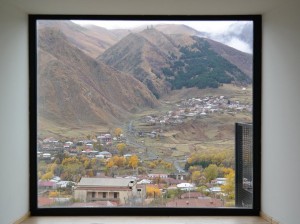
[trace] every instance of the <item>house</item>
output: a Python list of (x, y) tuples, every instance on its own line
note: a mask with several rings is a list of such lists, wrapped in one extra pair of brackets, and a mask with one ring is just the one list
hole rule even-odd
[(106, 151), (101, 151), (103, 152), (99, 152), (97, 157), (97, 154), (96, 157), (98, 158), (102, 158), (103, 155), (103, 158), (111, 158), (112, 156), (112, 154), (110, 152)]
[(107, 133), (108, 134), (102, 134), (97, 137), (97, 140), (102, 144), (106, 144), (111, 142), (112, 141), (112, 137), (111, 134)]
[(46, 190), (55, 190), (57, 187), (57, 183), (53, 181), (39, 181), (38, 183), (38, 187), (39, 191)]
[(109, 201), (117, 203), (118, 205), (122, 205), (129, 204), (138, 200), (142, 201), (145, 197), (145, 188), (142, 186), (137, 186), (137, 183), (135, 179), (125, 178), (81, 178), (80, 182), (74, 187), (74, 199), (83, 202)]
[(148, 176), (150, 179), (154, 179), (159, 178), (164, 179), (168, 178), (168, 174), (148, 174)]
[(196, 188), (194, 184), (188, 183), (179, 183), (181, 184), (177, 184), (177, 188), (183, 191), (189, 191), (197, 189)]

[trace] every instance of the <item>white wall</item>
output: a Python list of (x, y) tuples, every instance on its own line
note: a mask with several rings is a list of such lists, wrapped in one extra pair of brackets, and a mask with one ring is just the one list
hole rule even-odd
[(275, 10), (270, 11), (264, 16), (263, 31), (263, 118), (262, 170), (262, 210), (267, 214), (284, 224), (295, 224), (300, 222), (300, 211), (299, 213), (300, 193), (299, 189), (300, 181), (300, 94), (300, 24), (299, 3), (287, 5), (283, 5)]
[(246, 1), (236, 0), (154, 0), (150, 1), (144, 0), (30, 0), (23, 1), (16, 0), (3, 0), (10, 3), (0, 2), (0, 104), (1, 111), (0, 124), (1, 147), (0, 152), (0, 176), (1, 180), (0, 197), (0, 224), (11, 223), (19, 218), (29, 210), (28, 187), (28, 117), (27, 26), (27, 13), (44, 13), (121, 14), (258, 14), (264, 13), (263, 24), (263, 125), (262, 156), (262, 210), (270, 216), (284, 224), (293, 224), (298, 223), (300, 219), (298, 209), (300, 201), (298, 187), (300, 183), (299, 173), (300, 169), (299, 161), (300, 121), (299, 117), (300, 111), (300, 59), (300, 34), (299, 30), (300, 18), (298, 11), (299, 5), (297, 0), (250, 0)]
[(0, 196), (0, 223), (3, 224), (11, 223), (27, 213), (29, 209), (29, 180), (28, 133), (28, 78), (27, 23), (27, 18), (25, 13), (15, 8), (3, 3), (0, 8), (0, 109), (1, 113), (0, 120)]

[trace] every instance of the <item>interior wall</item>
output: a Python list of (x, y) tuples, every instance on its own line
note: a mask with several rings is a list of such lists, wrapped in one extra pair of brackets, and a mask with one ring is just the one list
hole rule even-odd
[(299, 223), (300, 218), (299, 209), (300, 195), (299, 193), (300, 177), (299, 173), (300, 169), (300, 117), (300, 46), (299, 42), (300, 38), (300, 28), (299, 30), (300, 18), (299, 9), (300, 5), (298, 1), (294, 1), (294, 3), (282, 6), (265, 14), (263, 18), (263, 95), (262, 140), (262, 211), (281, 223), (288, 224), (292, 224)]
[(15, 221), (29, 211), (29, 187), (28, 129), (28, 88), (27, 13), (52, 13), (113, 14), (249, 14), (263, 13), (263, 82), (262, 157), (262, 211), (284, 224), (296, 224), (300, 219), (297, 209), (300, 200), (298, 189), (300, 182), (298, 171), (300, 171), (299, 158), (300, 109), (299, 100), (300, 92), (299, 88), (300, 80), (300, 46), (299, 42), (300, 38), (299, 28), (300, 18), (298, 11), (299, 5), (296, 0), (288, 0), (284, 1), (276, 0), (254, 0), (245, 2), (238, 0), (226, 0), (226, 5), (224, 1), (212, 0), (187, 0), (183, 1), (175, 0), (157, 0), (149, 1), (133, 0), (129, 1), (105, 0), (29, 0), (25, 1), (13, 0), (3, 0), (0, 4), (0, 50), (0, 103), (1, 107), (0, 126), (1, 145), (0, 152), (0, 176), (1, 180), (0, 201), (0, 223), (6, 224)]
[(3, 224), (11, 223), (23, 216), (29, 211), (29, 168), (28, 145), (28, 65), (27, 17), (24, 12), (7, 4), (3, 3), (0, 8), (0, 102), (0, 140), (1, 138), (0, 150), (0, 223)]

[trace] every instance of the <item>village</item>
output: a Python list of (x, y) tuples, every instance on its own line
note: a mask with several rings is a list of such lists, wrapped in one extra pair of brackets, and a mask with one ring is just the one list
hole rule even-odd
[[(242, 104), (238, 101), (234, 101), (224, 96), (207, 96), (203, 98), (194, 98), (184, 99), (174, 105), (167, 101), (163, 102), (173, 108), (166, 113), (143, 116), (136, 121), (132, 121), (123, 129), (117, 127), (114, 131), (98, 133), (87, 138), (67, 140), (60, 140), (52, 137), (39, 139), (37, 156), (38, 160), (38, 192), (39, 206), (44, 207), (54, 206), (89, 207), (133, 206), (192, 207), (213, 207), (234, 206), (233, 193), (228, 191), (228, 185), (233, 185), (227, 176), (231, 171), (221, 176), (215, 175), (211, 178), (204, 175), (206, 170), (201, 168), (192, 171), (184, 169), (175, 158), (170, 158), (157, 154), (155, 150), (150, 151), (141, 139), (155, 139), (163, 133), (164, 127), (178, 125), (191, 119), (204, 119), (215, 114), (229, 114), (233, 116), (239, 113), (251, 113), (252, 105)], [(148, 127), (142, 130), (135, 123), (143, 124)], [(176, 150), (176, 148), (169, 149)]]
[[(161, 124), (167, 125), (171, 125), (182, 124), (184, 119), (191, 118), (203, 118), (207, 116), (215, 113), (220, 114), (227, 114), (234, 115), (238, 113), (245, 112), (252, 113), (252, 104), (243, 104), (238, 101), (234, 101), (224, 96), (207, 96), (203, 98), (194, 98), (184, 99), (180, 102), (175, 104), (175, 108), (173, 110), (169, 111), (165, 114), (150, 116), (145, 116), (142, 120), (150, 125)], [(164, 104), (169, 104), (171, 103), (165, 100)]]
[[(136, 165), (132, 165), (132, 169), (125, 169), (124, 175), (117, 175), (117, 164), (109, 169), (107, 165), (113, 158), (121, 158), (117, 150), (112, 150), (113, 146), (125, 140), (125, 137), (113, 138), (111, 134), (106, 133), (97, 136), (97, 142), (90, 140), (84, 140), (76, 142), (67, 141), (61, 142), (53, 138), (48, 138), (39, 143), (38, 163), (46, 165), (47, 170), (52, 170), (52, 175), (45, 177), (49, 172), (39, 176), (38, 185), (38, 201), (40, 207), (55, 207), (59, 206), (66, 207), (94, 207), (127, 206), (152, 206), (175, 207), (220, 207), (225, 206), (225, 202), (226, 194), (223, 193), (221, 188), (226, 182), (226, 178), (216, 178), (207, 183), (202, 182), (202, 186), (197, 185), (190, 180), (188, 172), (182, 172), (173, 168), (171, 173), (149, 173), (152, 169), (144, 170), (142, 161), (138, 161)], [(127, 153), (122, 155), (123, 161), (130, 167), (128, 160), (135, 155)], [(98, 143), (104, 146), (103, 151), (95, 150)], [(73, 169), (72, 173), (66, 176), (63, 170)], [(87, 162), (97, 164), (96, 167), (91, 167), (85, 166)], [(64, 161), (71, 158), (77, 158), (68, 165)], [(84, 168), (81, 170), (79, 160), (84, 159)], [(81, 172), (78, 179), (75, 180), (76, 172)], [(59, 165), (58, 158), (64, 159)], [(40, 173), (44, 168), (41, 166), (38, 169)], [(79, 151), (78, 147), (85, 150)]]

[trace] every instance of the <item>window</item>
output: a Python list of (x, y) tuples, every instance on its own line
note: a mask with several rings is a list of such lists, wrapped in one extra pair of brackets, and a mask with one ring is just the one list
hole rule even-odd
[(118, 193), (116, 192), (114, 192), (114, 198), (117, 199), (118, 197)]
[[(100, 209), (105, 215), (133, 215), (137, 214), (154, 215), (258, 215), (260, 208), (260, 160), (261, 48), (261, 16), (85, 16), (29, 15), (30, 39), (30, 108), (31, 210), (32, 214), (98, 214)], [(96, 196), (94, 191), (102, 192), (102, 200), (88, 200)], [(107, 192), (113, 192), (113, 198), (120, 198), (113, 201)]]

